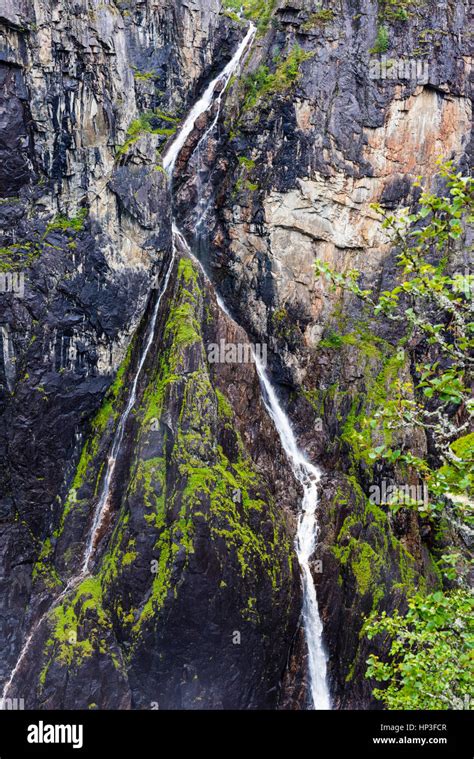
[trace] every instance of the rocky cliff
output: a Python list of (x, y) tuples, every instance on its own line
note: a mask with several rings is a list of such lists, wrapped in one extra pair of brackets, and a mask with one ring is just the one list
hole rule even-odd
[[(306, 651), (300, 616), (302, 599), (294, 538), (301, 492), (264, 405), (253, 363), (209, 363), (208, 347), (219, 343), (268, 345), (271, 373), (308, 457), (322, 466), (316, 580), (328, 657), (331, 694), (336, 708), (376, 707), (364, 673), (366, 656), (382, 644), (360, 639), (364, 615), (374, 608), (396, 609), (411, 588), (439, 583), (430, 552), (434, 536), (414, 515), (391, 515), (368, 501), (368, 485), (386, 472), (374, 472), (360, 454), (353, 433), (395, 376), (411, 376), (410, 353), (400, 353), (395, 329), (375, 330), (353, 298), (325, 287), (313, 271), (316, 257), (342, 272), (359, 267), (369, 284), (381, 292), (393, 283), (394, 255), (371, 204), (396, 210), (417, 201), (417, 176), (434, 183), (437, 157), (452, 159), (465, 170), (471, 158), (471, 53), (467, 2), (402, 3), (406, 17), (391, 4), (344, 0), (322, 6), (311, 0), (245, 1), (240, 19), (232, 1), (182, 0), (25, 2), (5, 0), (0, 15), (0, 272), (23, 285), (23, 291), (0, 293), (1, 519), (1, 679), (32, 708), (304, 708), (308, 705)], [(251, 20), (258, 28), (242, 72), (231, 82), (219, 114), (215, 106), (199, 120), (178, 160), (173, 188), (162, 166), (163, 151), (210, 80), (226, 65)], [(152, 315), (160, 296), (154, 338), (137, 382), (137, 401), (126, 422), (107, 509), (88, 576), (81, 576), (81, 563), (113, 440), (137, 373)], [(222, 311), (202, 269), (172, 237), (173, 212), (236, 321)], [(384, 55), (426, 64), (393, 78), (380, 66)], [(429, 441), (407, 429), (413, 448), (425, 452)], [(217, 124), (206, 142), (198, 142), (217, 115)]]

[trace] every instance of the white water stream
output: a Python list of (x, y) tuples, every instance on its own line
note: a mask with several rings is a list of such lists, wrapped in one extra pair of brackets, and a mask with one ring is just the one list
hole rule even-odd
[[(323, 627), (319, 612), (316, 591), (310, 567), (310, 561), (316, 546), (318, 531), (317, 518), (318, 486), (321, 476), (319, 469), (308, 461), (305, 455), (299, 448), (289, 420), (282, 407), (260, 360), (254, 352), (254, 360), (262, 391), (262, 397), (266, 408), (273, 422), (296, 479), (303, 487), (303, 498), (299, 514), (295, 545), (297, 556), (301, 570), (303, 591), (303, 615), (305, 636), (308, 652), (309, 681), (313, 708), (317, 710), (327, 710), (331, 708), (329, 689), (327, 685), (327, 659), (322, 640)], [(177, 226), (173, 226), (173, 232), (182, 249), (197, 263), (208, 282), (212, 283), (202, 264), (193, 253), (184, 236)], [(215, 291), (217, 303), (228, 318), (234, 320), (220, 295)]]
[[(309, 462), (303, 452), (299, 449), (290, 422), (281, 405), (274, 389), (260, 361), (254, 356), (257, 371), (262, 389), (262, 396), (269, 414), (273, 421), (283, 447), (296, 478), (303, 488), (303, 498), (299, 515), (295, 545), (298, 559), (301, 568), (303, 591), (303, 614), (305, 635), (308, 651), (309, 681), (313, 708), (319, 710), (330, 709), (330, 698), (327, 682), (327, 661), (322, 640), (323, 628), (319, 612), (315, 587), (310, 567), (310, 561), (315, 549), (318, 530), (316, 513), (318, 501), (318, 485), (321, 475), (319, 470)], [(191, 113), (194, 121), (206, 110), (217, 104), (217, 112), (210, 126), (201, 138), (195, 150), (208, 138), (217, 123), (220, 113), (221, 100), (225, 87), (233, 73), (238, 67), (243, 56), (255, 33), (255, 29), (251, 26), (236, 55), (216, 80), (210, 84), (203, 97), (194, 107)], [(180, 133), (165, 155), (163, 164), (172, 180), (174, 166), (181, 150), (193, 128), (189, 123)], [(206, 279), (211, 282), (202, 264), (193, 253), (180, 229), (174, 224), (173, 233), (175, 240), (200, 267)], [(217, 303), (228, 317), (232, 318), (223, 300), (216, 292)], [(220, 81), (224, 81), (224, 86), (215, 100), (211, 99)]]
[[(256, 28), (251, 24), (246, 35), (240, 44), (232, 58), (222, 71), (208, 86), (203, 95), (194, 105), (174, 140), (166, 150), (163, 156), (163, 167), (171, 178), (176, 160), (192, 131), (198, 118), (216, 103), (218, 107), (216, 115), (200, 142), (207, 137), (217, 123), (222, 96), (232, 76), (238, 68), (244, 55), (255, 36)], [(214, 92), (221, 86), (218, 96), (214, 99)]]
[[(303, 609), (304, 628), (308, 650), (309, 680), (314, 709), (330, 709), (330, 699), (326, 679), (326, 658), (322, 642), (322, 624), (319, 613), (315, 588), (309, 563), (315, 548), (317, 535), (316, 511), (318, 499), (319, 470), (309, 462), (299, 448), (289, 421), (280, 404), (274, 389), (263, 368), (255, 356), (256, 366), (262, 389), (263, 400), (277, 431), (296, 478), (302, 485), (304, 494), (298, 521), (296, 541), (296, 550), (302, 574), (304, 604)], [(142, 352), (126, 406), (120, 418), (114, 437), (99, 498), (96, 505), (85, 549), (80, 573), (72, 578), (50, 607), (35, 624), (26, 639), (16, 663), (4, 687), (2, 698), (7, 698), (12, 683), (35, 637), (36, 632), (52, 609), (58, 605), (71, 589), (78, 585), (88, 574), (90, 561), (93, 557), (100, 533), (110, 507), (111, 486), (127, 422), (136, 401), (138, 381), (153, 341), (156, 323), (162, 299), (170, 279), (176, 251), (176, 240), (197, 261), (180, 230), (173, 225), (173, 256), (166, 275), (162, 289), (155, 305)], [(233, 57), (220, 74), (209, 84), (200, 100), (194, 105), (173, 142), (164, 153), (163, 166), (171, 180), (176, 161), (195, 125), (197, 118), (211, 108), (217, 106), (215, 116), (199, 143), (198, 147), (211, 133), (218, 121), (223, 94), (232, 76), (237, 70), (255, 35), (255, 27), (252, 24)], [(219, 306), (229, 315), (227, 308), (221, 298), (216, 294)]]
[[(64, 589), (51, 605), (35, 623), (26, 638), (14, 667), (4, 686), (0, 705), (7, 697), (13, 682), (35, 638), (36, 633), (52, 610), (57, 607), (70, 591), (79, 585), (82, 580), (88, 576), (90, 563), (94, 555), (100, 534), (110, 508), (111, 490), (114, 474), (128, 419), (136, 401), (139, 378), (155, 336), (155, 327), (162, 299), (170, 280), (176, 252), (175, 243), (176, 230), (173, 229), (173, 250), (172, 259), (166, 273), (164, 283), (154, 308), (137, 369), (126, 406), (120, 417), (114, 436), (110, 452), (107, 458), (106, 470), (102, 484), (99, 498), (95, 507), (79, 573), (70, 579)], [(233, 74), (237, 69), (255, 34), (255, 28), (251, 26), (233, 57), (223, 70), (207, 87), (202, 97), (192, 108), (176, 137), (163, 156), (163, 165), (171, 179), (176, 160), (193, 129), (197, 119), (215, 103), (220, 104), (222, 96)], [(219, 112), (218, 106), (217, 114), (205, 136), (214, 128)], [(214, 94), (219, 87), (219, 93), (215, 99)]]
[(157, 299), (147, 333), (146, 339), (132, 385), (128, 401), (116, 429), (111, 450), (107, 460), (107, 465), (99, 499), (95, 508), (93, 520), (84, 556), (82, 567), (82, 574), (87, 572), (99, 537), (101, 529), (110, 507), (111, 485), (127, 422), (136, 401), (138, 382), (144, 365), (155, 336), (155, 327), (162, 299), (167, 289), (173, 267), (175, 252), (173, 247), (172, 258), (166, 273), (163, 286)]
[(308, 651), (309, 682), (314, 709), (323, 710), (331, 709), (329, 690), (327, 684), (327, 661), (322, 639), (323, 627), (319, 612), (316, 591), (310, 567), (310, 560), (315, 550), (318, 532), (317, 516), (316, 512), (318, 503), (318, 486), (321, 476), (319, 469), (309, 462), (304, 454), (298, 447), (295, 436), (287, 416), (283, 410), (272, 385), (256, 354), (254, 358), (263, 393), (263, 399), (275, 426), (296, 478), (303, 487), (303, 498), (298, 519), (295, 547), (302, 574), (303, 594), (303, 610), (304, 628)]

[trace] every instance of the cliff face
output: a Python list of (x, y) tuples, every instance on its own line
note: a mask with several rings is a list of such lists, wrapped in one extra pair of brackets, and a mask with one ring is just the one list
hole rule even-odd
[[(245, 339), (219, 312), (193, 268), (174, 270), (168, 299), (161, 304), (153, 350), (117, 463), (117, 482), (99, 546), (99, 559), (90, 576), (81, 577), (81, 564), (108, 451), (138, 368), (148, 322), (171, 259), (171, 198), (159, 154), (204, 83), (225, 65), (239, 38), (235, 25), (224, 24), (217, 2), (179, 4), (47, 3), (9, 5), (2, 19), (5, 43), (2, 49), (2, 178), (2, 272), (25, 277), (23, 297), (2, 293), (2, 486), (2, 679), (7, 679), (22, 655), (9, 695), (21, 692), (29, 707), (171, 707), (274, 706), (301, 603), (292, 542), (291, 514), (299, 495), (262, 405), (255, 373), (244, 366), (227, 378), (225, 365), (210, 373), (204, 340)], [(31, 645), (23, 646), (33, 629)]]
[[(351, 444), (350, 429), (383, 389), (388, 372), (411, 373), (409, 358), (396, 359), (396, 333), (374, 333), (352, 300), (324, 289), (313, 273), (315, 257), (342, 271), (360, 267), (369, 283), (383, 291), (393, 279), (393, 255), (370, 203), (397, 210), (416, 199), (415, 177), (433, 180), (438, 155), (466, 165), (469, 161), (471, 112), (466, 4), (428, 2), (406, 21), (380, 17), (387, 10), (372, 3), (343, 2), (324, 13), (316, 3), (297, 0), (269, 3), (241, 76), (231, 84), (217, 127), (203, 149), (192, 151), (217, 111), (202, 117), (179, 159), (174, 190), (176, 214), (242, 329), (220, 310), (202, 271), (179, 248), (172, 263), (172, 200), (168, 178), (162, 168), (162, 151), (207, 83), (226, 64), (244, 33), (246, 23), (220, 11), (219, 0), (30, 3), (7, 0), (0, 14), (0, 274), (24, 277), (24, 293), (0, 293), (1, 519), (0, 636), (2, 643), (1, 680), (7, 680), (23, 652), (8, 695), (24, 697), (29, 707), (297, 708), (306, 706), (305, 644), (300, 626), (301, 590), (293, 543), (300, 492), (263, 403), (253, 364), (208, 363), (209, 344), (268, 344), (272, 371), (308, 455), (325, 469), (320, 498), (319, 592), (335, 706), (374, 706), (363, 674), (369, 646), (358, 639), (364, 615), (376, 605), (391, 610), (419, 580), (436, 585), (427, 537), (414, 519), (392, 518), (366, 501), (372, 475)], [(153, 344), (139, 377), (135, 407), (126, 424), (107, 515), (89, 575), (81, 578), (81, 561), (114, 435), (137, 372), (153, 310), (170, 265), (171, 277), (159, 307)], [(389, 29), (389, 55), (430, 61), (427, 78), (374, 79), (372, 48), (382, 23)], [(349, 337), (336, 346), (330, 339), (335, 324)]]
[[(196, 184), (198, 161), (208, 166), (208, 213), (196, 240), (216, 283), (254, 340), (269, 343), (272, 368), (305, 446), (326, 471), (320, 494), (320, 544), (313, 559), (322, 561), (322, 573), (316, 573), (335, 705), (341, 708), (377, 707), (371, 696), (372, 683), (364, 678), (366, 658), (377, 648), (359, 636), (365, 616), (375, 607), (390, 612), (403, 606), (406, 592), (421, 585), (436, 586), (438, 579), (430, 554), (434, 531), (411, 515), (392, 517), (368, 501), (369, 486), (393, 475), (389, 467), (368, 467), (353, 442), (361, 421), (389, 394), (392, 380), (412, 381), (415, 361), (409, 350), (396, 353), (400, 334), (396, 328), (371, 323), (354, 297), (331, 290), (314, 272), (315, 258), (328, 263), (336, 272), (363, 271), (362, 286), (381, 292), (395, 285), (395, 256), (372, 203), (396, 213), (419, 198), (418, 178), (433, 188), (438, 158), (454, 160), (467, 174), (472, 155), (471, 122), (472, 43), (468, 31), (469, 10), (464, 3), (406, 5), (409, 19), (396, 18), (390, 4), (343, 2), (322, 10), (317, 2), (277, 2), (272, 23), (260, 30), (244, 73), (229, 95), (221, 132), (207, 150), (182, 168), (179, 194), (183, 222), (192, 238), (194, 221), (188, 210), (199, 190)], [(301, 675), (297, 671), (305, 646), (301, 635), (296, 645), (282, 699), (285, 706), (301, 702)], [(421, 456), (427, 453), (428, 440), (407, 426), (403, 441)], [(468, 254), (460, 252), (453, 265), (461, 272), (469, 268)], [(387, 31), (386, 53), (376, 50), (381, 27)]]

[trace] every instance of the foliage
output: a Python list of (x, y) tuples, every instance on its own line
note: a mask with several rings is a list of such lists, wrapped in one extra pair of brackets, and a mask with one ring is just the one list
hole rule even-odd
[(314, 53), (306, 53), (299, 45), (295, 45), (283, 61), (278, 55), (274, 61), (276, 65), (275, 70), (272, 72), (268, 66), (264, 64), (260, 65), (256, 71), (248, 75), (244, 81), (244, 99), (243, 110), (248, 109), (253, 107), (262, 97), (278, 92), (283, 92), (298, 80), (300, 73), (300, 67), (303, 62), (311, 57)]
[(314, 28), (319, 28), (323, 26), (333, 20), (335, 14), (333, 10), (329, 9), (323, 9), (311, 14), (308, 18), (306, 22), (302, 25), (303, 30), (308, 31)]
[(276, 0), (223, 0), (223, 8), (237, 17), (241, 15), (245, 18), (249, 19), (255, 23), (257, 27), (257, 31), (260, 36), (268, 30), (272, 15), (276, 5)]
[(61, 214), (55, 217), (47, 226), (46, 233), (53, 231), (63, 231), (75, 233), (83, 231), (85, 223), (88, 213), (87, 209), (84, 208), (79, 210), (77, 214), (71, 218)]
[(397, 611), (390, 617), (384, 612), (380, 615), (373, 613), (365, 625), (365, 632), (370, 640), (376, 635), (387, 635), (391, 638), (388, 660), (384, 662), (374, 655), (369, 656), (366, 676), (388, 684), (386, 688), (375, 689), (374, 694), (390, 709), (453, 709), (472, 708), (474, 693), (472, 665), (474, 643), (473, 596), (467, 590), (459, 589), (445, 594), (439, 591), (429, 595), (417, 594), (410, 599), (407, 613), (404, 617)]
[(131, 122), (127, 130), (125, 143), (117, 149), (117, 156), (120, 157), (126, 153), (142, 134), (148, 133), (168, 138), (172, 136), (176, 133), (179, 123), (179, 119), (159, 109), (152, 111), (148, 111), (142, 114)]
[[(31, 266), (47, 247), (54, 247), (47, 240), (48, 234), (53, 231), (64, 232), (71, 236), (76, 235), (84, 230), (88, 213), (87, 209), (81, 208), (75, 216), (69, 217), (63, 214), (59, 214), (45, 226), (39, 228), (31, 233), (31, 238), (22, 240), (5, 247), (0, 247), (0, 273), (21, 271)], [(72, 249), (73, 241), (68, 245)]]
[(407, 21), (411, 16), (410, 9), (413, 5), (412, 0), (383, 0), (380, 15), (389, 21)]
[[(390, 396), (373, 414), (362, 419), (360, 430), (360, 444), (365, 447), (365, 457), (374, 462), (383, 459), (392, 464), (403, 464), (415, 471), (426, 484), (434, 501), (427, 506), (430, 512), (445, 513), (447, 500), (457, 517), (470, 521), (469, 505), (460, 496), (473, 488), (472, 466), (474, 453), (467, 437), (466, 444), (460, 444), (469, 432), (474, 408), (470, 387), (474, 343), (472, 313), (472, 295), (474, 275), (447, 272), (447, 266), (463, 233), (464, 224), (472, 223), (474, 206), (474, 181), (453, 172), (451, 164), (444, 164), (440, 172), (447, 185), (447, 197), (423, 192), (417, 213), (387, 214), (378, 204), (373, 207), (382, 216), (382, 225), (398, 248), (397, 263), (400, 270), (400, 281), (393, 289), (384, 291), (378, 295), (359, 286), (360, 274), (356, 269), (343, 274), (334, 273), (325, 263), (317, 262), (317, 271), (330, 279), (333, 286), (350, 291), (365, 303), (372, 319), (397, 321), (404, 334), (400, 342), (399, 355), (406, 356), (406, 345), (412, 346), (415, 384), (398, 376), (392, 381)], [(381, 430), (388, 441), (396, 430), (402, 430), (408, 426), (423, 430), (434, 444), (435, 461), (424, 460), (405, 448), (392, 448), (389, 444), (373, 447), (363, 430)]]
[(136, 81), (149, 81), (158, 78), (158, 74), (154, 71), (145, 71), (145, 72), (134, 69), (134, 77)]
[(389, 45), (389, 33), (387, 27), (383, 25), (380, 25), (377, 31), (377, 36), (373, 47), (369, 51), (370, 53), (375, 54), (382, 54), (388, 51)]
[[(450, 162), (440, 166), (440, 177), (446, 186), (442, 194), (422, 192), (416, 212), (402, 211), (395, 216), (374, 204), (390, 240), (397, 246), (398, 283), (391, 289), (378, 293), (362, 287), (360, 271), (352, 270), (340, 275), (322, 262), (317, 262), (317, 271), (329, 279), (333, 289), (340, 288), (361, 300), (372, 322), (395, 321), (402, 336), (383, 372), (384, 393), (375, 397), (372, 408), (358, 417), (349, 442), (366, 463), (384, 462), (404, 472), (409, 481), (419, 477), (429, 491), (429, 503), (406, 499), (400, 501), (396, 490), (388, 505), (395, 511), (401, 507), (415, 509), (424, 516), (463, 531), (472, 520), (469, 498), (474, 489), (474, 434), (471, 430), (474, 407), (470, 391), (474, 346), (472, 312), (473, 275), (450, 272), (449, 268), (465, 237), (465, 228), (474, 221), (474, 181), (455, 172)], [(397, 610), (391, 615), (372, 613), (363, 629), (369, 639), (382, 634), (391, 641), (384, 661), (375, 655), (369, 656), (366, 676), (387, 684), (386, 688), (375, 689), (374, 693), (389, 709), (467, 708), (473, 695), (468, 665), (472, 660), (472, 595), (464, 585), (469, 566), (466, 558), (459, 551), (450, 550), (440, 557), (438, 564), (449, 590), (411, 596), (405, 616)], [(424, 459), (397, 440), (403, 440), (403, 430), (408, 427), (422, 432), (430, 442), (430, 454)], [(330, 335), (326, 342), (342, 344), (344, 340)], [(373, 444), (374, 433), (382, 440), (382, 444)]]

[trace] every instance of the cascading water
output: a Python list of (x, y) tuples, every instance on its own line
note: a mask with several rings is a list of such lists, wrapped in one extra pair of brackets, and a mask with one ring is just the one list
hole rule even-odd
[(152, 317), (147, 331), (147, 335), (130, 393), (125, 409), (122, 413), (114, 435), (111, 451), (107, 459), (106, 473), (104, 477), (100, 496), (94, 511), (93, 519), (85, 549), (80, 572), (71, 578), (64, 589), (47, 610), (35, 624), (26, 639), (14, 668), (4, 686), (1, 701), (6, 699), (12, 683), (34, 639), (36, 633), (52, 610), (58, 606), (68, 593), (80, 584), (88, 575), (90, 561), (93, 555), (99, 533), (106, 517), (110, 504), (111, 488), (117, 460), (120, 450), (126, 425), (131, 412), (136, 402), (138, 381), (153, 341), (156, 323), (162, 299), (167, 289), (173, 267), (175, 253), (173, 248), (173, 255), (165, 276), (163, 286), (155, 304)]
[[(163, 167), (171, 178), (176, 160), (192, 131), (198, 118), (213, 105), (217, 105), (216, 115), (211, 124), (199, 142), (206, 139), (217, 123), (223, 94), (232, 76), (239, 66), (244, 54), (255, 36), (256, 28), (251, 24), (247, 33), (237, 49), (235, 54), (219, 75), (209, 84), (200, 100), (196, 102), (174, 140), (163, 155)], [(214, 94), (221, 84), (217, 99), (214, 99)]]
[[(173, 226), (173, 249), (172, 258), (166, 273), (164, 283), (154, 308), (143, 350), (139, 362), (127, 404), (121, 416), (115, 432), (98, 501), (95, 508), (91, 526), (85, 548), (80, 572), (69, 580), (65, 588), (35, 624), (26, 638), (15, 665), (3, 688), (2, 701), (7, 698), (13, 681), (35, 638), (36, 633), (52, 610), (88, 575), (90, 562), (94, 555), (100, 533), (110, 507), (110, 500), (114, 474), (122, 443), (127, 422), (136, 401), (138, 382), (154, 338), (156, 322), (163, 296), (167, 289), (173, 268), (176, 251), (175, 241), (176, 231)], [(185, 120), (177, 136), (166, 152), (163, 158), (163, 166), (171, 178), (177, 157), (192, 131), (199, 116), (208, 110), (213, 103), (217, 102), (218, 108), (217, 114), (203, 138), (215, 127), (219, 113), (219, 107), (223, 93), (255, 34), (255, 27), (251, 26), (232, 58), (220, 74), (209, 84), (202, 97), (194, 106)], [(216, 101), (213, 94), (220, 87)]]
[[(273, 422), (296, 479), (303, 487), (303, 498), (299, 515), (295, 544), (297, 556), (301, 568), (303, 591), (303, 609), (304, 629), (308, 652), (309, 679), (313, 708), (319, 710), (327, 710), (331, 708), (329, 690), (327, 684), (327, 659), (322, 640), (323, 627), (319, 612), (316, 591), (310, 567), (310, 560), (315, 550), (318, 531), (316, 511), (318, 502), (318, 485), (321, 475), (317, 467), (310, 463), (298, 446), (290, 422), (282, 407), (260, 360), (254, 352), (254, 360), (261, 387), (264, 404)], [(172, 232), (182, 248), (198, 265), (212, 287), (211, 281), (201, 262), (195, 256), (179, 228), (175, 225)], [(217, 304), (229, 319), (233, 318), (219, 294), (215, 292)]]
[(290, 423), (279, 402), (274, 389), (258, 357), (254, 357), (266, 407), (274, 423), (296, 478), (303, 487), (303, 498), (299, 515), (296, 539), (296, 551), (302, 574), (303, 594), (303, 610), (304, 628), (308, 651), (309, 680), (314, 709), (330, 709), (330, 697), (326, 678), (327, 662), (322, 639), (323, 627), (319, 612), (316, 591), (310, 567), (310, 560), (315, 550), (318, 531), (316, 511), (318, 502), (318, 485), (321, 475), (320, 471), (309, 462), (298, 446)]
[[(154, 309), (145, 344), (133, 382), (129, 398), (116, 430), (110, 454), (107, 460), (107, 467), (99, 499), (95, 509), (94, 517), (84, 557), (82, 569), (83, 573), (87, 572), (89, 563), (92, 557), (101, 528), (108, 512), (111, 490), (111, 485), (127, 422), (136, 401), (138, 381), (151, 346), (153, 342), (156, 323), (163, 295), (166, 291), (172, 271), (175, 254), (174, 236), (172, 259), (167, 271), (162, 289)], [(255, 27), (250, 27), (245, 37), (240, 44), (233, 57), (218, 76), (209, 84), (200, 100), (194, 105), (184, 122), (178, 134), (163, 156), (163, 167), (171, 179), (176, 160), (193, 129), (197, 119), (217, 102), (217, 113), (211, 125), (200, 142), (206, 138), (217, 122), (222, 96), (231, 78), (255, 34)], [(213, 100), (214, 92), (221, 85), (217, 99)]]
[[(255, 363), (262, 390), (263, 400), (277, 431), (296, 478), (303, 488), (303, 499), (299, 516), (296, 538), (296, 551), (301, 570), (303, 589), (303, 616), (306, 641), (308, 649), (308, 664), (311, 695), (314, 709), (330, 709), (331, 705), (326, 676), (327, 662), (322, 639), (323, 630), (310, 563), (316, 544), (318, 529), (316, 514), (318, 502), (318, 485), (321, 475), (318, 469), (310, 463), (299, 448), (288, 418), (282, 408), (275, 391), (258, 358), (254, 356)], [(204, 104), (206, 109), (217, 103), (217, 110), (211, 124), (201, 138), (195, 150), (200, 150), (218, 122), (223, 92), (234, 70), (238, 67), (240, 60), (256, 30), (251, 26), (235, 57), (214, 83), (210, 84), (202, 99), (193, 109), (197, 117), (203, 112), (201, 108)], [(183, 129), (175, 142), (170, 147), (163, 160), (163, 164), (171, 180), (177, 158), (191, 131)], [(197, 261), (206, 278), (210, 279), (202, 264), (192, 251), (180, 229), (174, 224), (173, 229), (173, 236), (190, 257)], [(216, 293), (218, 306), (232, 319), (223, 299)], [(224, 85), (216, 100), (212, 101), (212, 94), (216, 89), (218, 82), (224, 80)], [(205, 213), (199, 215), (198, 223), (202, 223)]]
[[(311, 697), (314, 709), (322, 710), (331, 708), (329, 690), (327, 684), (327, 661), (322, 639), (323, 627), (319, 612), (316, 591), (309, 563), (315, 549), (318, 531), (316, 512), (318, 501), (318, 485), (321, 475), (320, 471), (310, 463), (299, 448), (289, 421), (280, 404), (275, 391), (258, 358), (254, 354), (254, 359), (262, 390), (263, 400), (276, 429), (295, 476), (302, 486), (303, 494), (295, 544), (302, 575), (303, 595), (303, 614), (305, 635), (308, 651), (308, 663)], [(200, 103), (208, 102), (207, 108), (217, 103), (217, 110), (212, 122), (200, 140), (195, 150), (199, 150), (211, 134), (218, 121), (224, 87), (220, 92), (216, 101), (212, 102), (212, 93), (216, 88), (218, 80), (225, 79), (226, 85), (255, 33), (252, 25), (238, 51), (239, 57), (235, 64), (231, 61), (225, 69), (230, 73), (220, 75), (215, 86), (211, 84)], [(191, 130), (182, 138), (183, 132), (168, 150), (163, 162), (171, 180), (176, 160)], [(211, 281), (201, 262), (193, 253), (180, 229), (174, 224), (173, 235), (190, 257), (198, 263), (206, 278)], [(217, 303), (227, 316), (232, 318), (222, 298), (216, 293)], [(198, 225), (202, 223), (206, 214), (201, 211), (198, 215)], [(196, 103), (196, 119), (202, 112)], [(201, 203), (198, 197), (197, 210), (201, 209)]]
[(92, 525), (87, 543), (82, 566), (83, 575), (88, 571), (89, 563), (92, 557), (101, 529), (110, 507), (111, 485), (122, 443), (125, 429), (128, 419), (136, 401), (138, 382), (145, 362), (154, 339), (156, 323), (162, 299), (167, 289), (173, 267), (175, 252), (173, 248), (172, 258), (166, 273), (164, 283), (154, 308), (152, 318), (150, 322), (144, 347), (139, 362), (127, 404), (121, 416), (115, 433), (111, 451), (107, 459), (107, 465), (100, 496), (95, 509)]
[[(317, 535), (316, 511), (318, 498), (317, 486), (320, 478), (320, 471), (309, 462), (299, 449), (291, 425), (280, 404), (274, 389), (256, 355), (255, 360), (265, 405), (273, 421), (296, 478), (302, 485), (304, 494), (299, 517), (296, 541), (296, 550), (301, 569), (304, 601), (303, 610), (304, 625), (308, 651), (310, 688), (314, 709), (330, 709), (330, 699), (326, 681), (326, 658), (322, 642), (322, 624), (319, 614), (315, 588), (309, 563), (315, 547)], [(154, 309), (128, 401), (116, 429), (98, 502), (94, 510), (94, 514), (85, 549), (80, 572), (71, 579), (58, 597), (36, 623), (26, 639), (16, 663), (3, 689), (2, 700), (6, 698), (16, 675), (35, 637), (36, 632), (48, 615), (88, 573), (102, 527), (110, 506), (111, 488), (127, 422), (136, 401), (139, 378), (153, 341), (156, 323), (162, 299), (170, 279), (178, 242), (193, 259), (197, 260), (177, 226), (173, 223), (173, 255), (165, 277), (164, 284)], [(164, 154), (163, 166), (171, 180), (176, 161), (195, 125), (197, 119), (212, 106), (216, 106), (216, 113), (210, 125), (199, 141), (197, 148), (201, 146), (212, 132), (218, 121), (223, 94), (232, 76), (239, 66), (243, 57), (256, 33), (255, 27), (251, 25), (233, 57), (220, 74), (210, 83), (201, 99), (194, 105), (175, 139)], [(229, 316), (229, 312), (221, 298), (216, 294), (218, 305)], [(219, 87), (218, 96), (213, 97)]]

